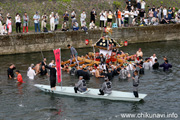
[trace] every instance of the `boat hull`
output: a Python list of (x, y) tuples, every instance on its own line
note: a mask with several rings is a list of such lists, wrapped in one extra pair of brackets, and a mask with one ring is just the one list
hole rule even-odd
[(88, 88), (88, 91), (84, 93), (74, 93), (74, 87), (69, 87), (65, 86), (59, 87), (61, 86), (56, 86), (56, 90), (54, 90), (52, 91), (49, 85), (47, 85), (35, 84), (34, 86), (45, 92), (53, 93), (62, 95), (78, 97), (84, 97), (88, 98), (103, 99), (111, 100), (122, 101), (139, 101), (144, 99), (147, 95), (148, 94), (139, 94), (139, 98), (135, 98), (133, 93), (127, 92), (115, 91), (111, 91), (113, 92), (109, 95), (98, 95), (99, 91), (98, 89), (90, 88)]

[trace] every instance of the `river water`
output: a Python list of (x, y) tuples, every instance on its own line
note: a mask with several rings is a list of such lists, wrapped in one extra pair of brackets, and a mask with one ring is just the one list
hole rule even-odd
[[(170, 41), (168, 42), (145, 43), (139, 44), (131, 44), (127, 47), (123, 47), (122, 50), (131, 54), (135, 54), (136, 51), (141, 47), (144, 53), (144, 57), (150, 57), (154, 53), (156, 53), (160, 63), (164, 62), (162, 56), (167, 56), (169, 61), (173, 66), (173, 67), (170, 71), (165, 73), (161, 70), (157, 71), (148, 70), (150, 71), (145, 71), (145, 75), (140, 79), (140, 83), (139, 92), (148, 94), (144, 101), (138, 102), (129, 102), (115, 101), (92, 99), (86, 98), (70, 97), (51, 94), (44, 93), (33, 86), (35, 84), (49, 84), (48, 77), (42, 77), (38, 76), (33, 80), (29, 80), (26, 76), (26, 72), (31, 63), (35, 64), (41, 60), (41, 53), (37, 53), (23, 54), (14, 55), (0, 56), (0, 64), (1, 68), (0, 73), (0, 120), (119, 120), (123, 119), (121, 115), (123, 113), (131, 113), (135, 114), (144, 113), (153, 114), (157, 113), (162, 114), (171, 113), (180, 114), (180, 61), (179, 63), (180, 55), (180, 41)], [(7, 80), (7, 69), (10, 63), (14, 63), (19, 71), (20, 70), (24, 80), (26, 83), (21, 85), (17, 85), (15, 80)], [(132, 91), (132, 80), (128, 80), (124, 81), (118, 79), (116, 76), (113, 80), (113, 89), (118, 90), (130, 92)], [(63, 72), (63, 86), (73, 86), (77, 79)], [(90, 81), (88, 82), (88, 86), (94, 88), (99, 88), (103, 81), (102, 79), (97, 79), (92, 77)], [(53, 52), (49, 51), (50, 52), (44, 52), (44, 56), (47, 57), (48, 62), (54, 59)], [(67, 60), (70, 54), (69, 50), (62, 50), (62, 59)], [(92, 48), (88, 48), (84, 49), (78, 49), (79, 55), (81, 54), (86, 55), (84, 54), (92, 50)], [(166, 120), (163, 117), (162, 120)], [(171, 120), (172, 118), (168, 118)]]

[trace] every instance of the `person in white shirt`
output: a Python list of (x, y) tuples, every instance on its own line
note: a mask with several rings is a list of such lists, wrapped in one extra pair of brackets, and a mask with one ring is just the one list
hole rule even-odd
[(1, 35), (7, 34), (6, 24), (4, 22), (2, 28), (0, 32), (1, 32)]
[(34, 68), (34, 66), (30, 67), (29, 68), (29, 69), (27, 73), (28, 78), (32, 80), (34, 80), (34, 78), (36, 75)]
[(149, 70), (151, 66), (150, 65), (149, 61), (146, 57), (144, 64), (143, 62), (143, 67), (145, 70)]
[(103, 26), (104, 28), (105, 15), (104, 11), (101, 11), (100, 15), (99, 13), (100, 17), (100, 28), (102, 29)]
[(19, 14), (20, 13), (17, 13), (15, 18), (16, 28), (16, 33), (21, 33), (21, 18)]
[(81, 23), (81, 28), (83, 24), (83, 20), (84, 22), (86, 18), (86, 14), (84, 9), (83, 12), (82, 11), (80, 19)]
[(152, 54), (154, 55), (150, 57), (152, 60), (152, 64), (156, 63), (155, 62), (155, 59), (157, 59), (156, 54)]
[(164, 18), (166, 18), (167, 12), (166, 6), (165, 8), (164, 6), (163, 13)]
[(55, 17), (54, 12), (51, 12), (51, 15), (49, 16), (50, 20), (50, 30), (53, 31), (55, 30)]
[[(3, 34), (3, 25), (0, 18), (0, 32), (2, 36)], [(1, 16), (0, 15), (0, 17), (1, 17)]]
[(79, 25), (76, 21), (74, 24), (73, 22), (73, 31), (75, 31), (79, 30)]
[(89, 29), (94, 29), (95, 27), (94, 21), (92, 21), (89, 25)]
[(143, 0), (141, 3), (141, 9), (145, 10), (145, 8), (146, 2)]
[(49, 63), (49, 67), (52, 67), (54, 64), (54, 60), (53, 60)]

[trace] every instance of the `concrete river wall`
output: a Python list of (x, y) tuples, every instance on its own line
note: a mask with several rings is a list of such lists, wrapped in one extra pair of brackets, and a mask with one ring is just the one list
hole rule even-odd
[[(98, 30), (89, 30), (87, 35), (84, 31), (59, 32), (47, 33), (39, 33), (19, 34), (14, 34), (10, 35), (0, 36), (0, 55), (14, 54), (23, 53), (37, 52), (42, 50), (43, 51), (47, 51), (52, 50), (58, 48), (67, 49), (66, 45), (70, 44), (76, 48), (78, 48), (91, 47), (102, 35), (102, 31)], [(123, 28), (119, 28), (113, 29), (113, 31), (112, 38), (113, 38), (118, 42), (124, 41), (127, 40), (129, 44), (130, 43), (131, 43), (152, 42), (174, 40), (180, 40), (180, 24), (174, 24), (170, 25), (151, 26), (143, 27), (137, 27)], [(89, 44), (87, 46), (85, 43), (86, 38), (87, 39), (89, 40)]]

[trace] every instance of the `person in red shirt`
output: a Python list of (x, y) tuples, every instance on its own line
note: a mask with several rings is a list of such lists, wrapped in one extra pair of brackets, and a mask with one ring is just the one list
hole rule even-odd
[(22, 75), (21, 75), (19, 70), (16, 70), (16, 72), (17, 78), (16, 78), (18, 83), (24, 83), (23, 78), (22, 80)]

